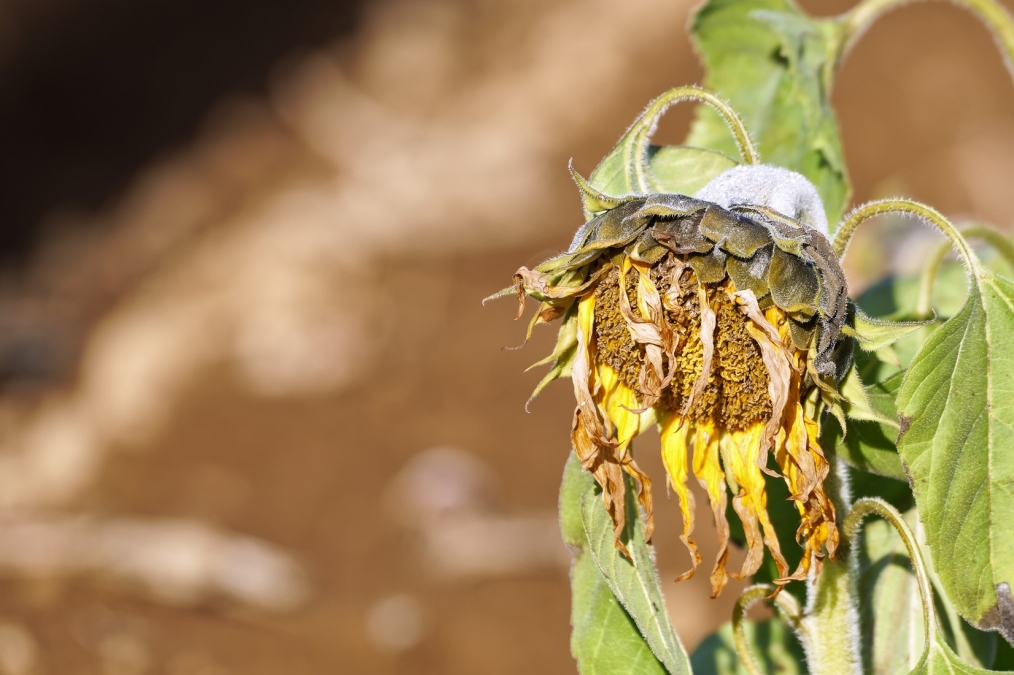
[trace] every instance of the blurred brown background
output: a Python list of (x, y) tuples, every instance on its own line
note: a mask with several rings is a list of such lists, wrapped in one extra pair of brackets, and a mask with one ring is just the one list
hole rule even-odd
[[(483, 308), (478, 300), (508, 283), (513, 270), (565, 247), (581, 215), (566, 163), (587, 174), (650, 98), (671, 86), (701, 81), (684, 29), (692, 3), (682, 0), (459, 0), (259, 1), (1, 0), (0, 5), (0, 660), (0, 674), (178, 675), (372, 673), (570, 673), (567, 559), (555, 525), (556, 491), (567, 449), (572, 396), (563, 382), (548, 389), (525, 414), (524, 403), (541, 374), (522, 370), (550, 350), (553, 330), (543, 330), (523, 351), (501, 351), (524, 337), (510, 300)], [(952, 217), (986, 219), (1008, 229), (1014, 220), (1014, 88), (985, 30), (957, 8), (934, 2), (895, 13), (870, 30), (848, 59), (834, 94), (858, 201), (897, 193), (928, 201)], [(670, 615), (690, 649), (729, 615), (736, 588), (710, 602), (704, 576), (667, 589)], [(912, 269), (932, 241), (920, 230), (899, 228), (882, 251), (849, 259), (853, 285), (858, 289), (888, 269)], [(663, 576), (672, 578), (686, 567), (675, 506), (662, 500), (656, 546)], [(690, 108), (669, 114), (656, 139), (675, 143), (685, 134)], [(715, 546), (705, 505), (697, 529), (707, 560)], [(640, 453), (662, 490), (661, 467), (649, 438)], [(820, 15), (843, 11), (850, 3), (807, 2)]]

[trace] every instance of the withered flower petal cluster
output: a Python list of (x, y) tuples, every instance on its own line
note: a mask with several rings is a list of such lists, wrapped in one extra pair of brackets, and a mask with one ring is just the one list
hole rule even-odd
[[(693, 539), (694, 498), (687, 484), (691, 472), (707, 494), (719, 536), (719, 554), (711, 574), (712, 595), (717, 597), (730, 576), (743, 579), (759, 571), (766, 546), (777, 566), (780, 584), (805, 577), (827, 555), (833, 557), (838, 541), (834, 507), (823, 488), (830, 466), (817, 440), (822, 409), (837, 400), (836, 387), (850, 364), (853, 339), (847, 335), (850, 311), (844, 274), (824, 234), (767, 206), (742, 204), (728, 207), (680, 194), (656, 194), (611, 198), (597, 194), (578, 177), (579, 187), (597, 203), (609, 205), (580, 228), (569, 250), (531, 269), (521, 267), (514, 276), (520, 317), (526, 295), (542, 301), (531, 326), (563, 318), (556, 349), (544, 362), (554, 365), (535, 393), (553, 379), (570, 375), (577, 403), (572, 432), (573, 451), (602, 488), (602, 499), (615, 525), (615, 546), (627, 554), (621, 535), (628, 518), (625, 475), (631, 477), (650, 538), (653, 528), (651, 482), (633, 458), (631, 440), (655, 423), (658, 427), (669, 487), (676, 494), (684, 520), (682, 538), (693, 564), (679, 579), (690, 578), (702, 560)], [(790, 572), (768, 513), (765, 473), (785, 480), (801, 518), (796, 538), (805, 549), (799, 566)], [(748, 552), (739, 572), (726, 572), (729, 536), (726, 509), (730, 491), (733, 508), (743, 524)]]

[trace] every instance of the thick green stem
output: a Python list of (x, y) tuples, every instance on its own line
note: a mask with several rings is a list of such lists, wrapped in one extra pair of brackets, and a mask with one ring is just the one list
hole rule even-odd
[(856, 584), (858, 572), (854, 555), (839, 555), (837, 561), (826, 561), (821, 572), (810, 588), (806, 615), (801, 624), (804, 629), (800, 634), (806, 655), (809, 671), (817, 675), (862, 675), (862, 659)]
[[(915, 311), (917, 318), (923, 319), (931, 317), (931, 304), (934, 284), (941, 264), (946, 256), (953, 246), (951, 241), (941, 243), (933, 253), (922, 270), (919, 286)], [(959, 231), (966, 238), (978, 238), (987, 242), (1009, 263), (1014, 267), (1014, 244), (1000, 233), (988, 227), (982, 226), (969, 226)]]
[[(834, 561), (826, 560), (819, 575), (812, 576), (808, 583), (808, 601), (798, 633), (805, 649), (809, 671), (817, 675), (862, 675), (862, 660), (857, 592), (858, 556), (851, 551), (846, 537), (839, 547)], [(825, 488), (838, 513), (846, 513), (850, 510), (846, 469), (840, 461), (830, 457), (832, 465)]]

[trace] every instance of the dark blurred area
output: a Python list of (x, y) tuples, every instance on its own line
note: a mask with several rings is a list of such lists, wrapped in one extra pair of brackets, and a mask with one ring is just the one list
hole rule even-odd
[[(567, 451), (573, 394), (560, 382), (523, 408), (541, 373), (523, 370), (552, 349), (553, 329), (541, 330), (523, 351), (501, 351), (524, 338), (510, 299), (482, 308), (479, 299), (510, 283), (512, 272), (566, 246), (581, 214), (566, 162), (587, 174), (652, 96), (672, 86), (701, 81), (702, 74), (683, 31), (693, 4), (668, 0), (410, 0), (130, 3), (119, 0), (0, 0), (0, 545), (0, 675), (78, 674), (570, 673), (568, 557), (555, 524), (556, 493)], [(1009, 230), (1014, 213), (1004, 188), (1014, 176), (1014, 87), (984, 30), (957, 8), (932, 3), (896, 11), (867, 33), (849, 57), (834, 92), (858, 202), (898, 193), (929, 202), (956, 219), (984, 219)], [(887, 272), (916, 270), (935, 240), (925, 229), (895, 224), (862, 232), (847, 262), (854, 291)], [(666, 587), (670, 616), (690, 650), (729, 616), (738, 587), (711, 602), (703, 576)], [(657, 551), (664, 582), (687, 568), (676, 507), (659, 498)], [(687, 129), (691, 108), (671, 111), (655, 139), (677, 143)], [(696, 535), (707, 560), (716, 550), (706, 506)], [(662, 486), (654, 438), (639, 443), (643, 463)], [(810, 2), (812, 11), (829, 15), (851, 4)]]
[(38, 221), (56, 204), (72, 204), (80, 208), (96, 209), (115, 196), (145, 163), (185, 142), (195, 133), (208, 111), (225, 93), (263, 95), (271, 68), (293, 51), (315, 49), (353, 31), (365, 0), (294, 0), (290, 2), (219, 0), (213, 2), (153, 0), (141, 3), (124, 0), (10, 0), (0, 12), (4, 46), (0, 51), (0, 178), (0, 203), (4, 204), (0, 235), (0, 253), (13, 260), (37, 242)]

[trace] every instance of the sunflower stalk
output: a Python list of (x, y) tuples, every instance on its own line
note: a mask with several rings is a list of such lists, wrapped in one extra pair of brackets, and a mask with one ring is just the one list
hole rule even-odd
[[(821, 574), (809, 577), (807, 585), (807, 602), (797, 634), (803, 645), (810, 671), (817, 674), (863, 675), (862, 646), (860, 636), (859, 601), (857, 590), (858, 570), (858, 554), (853, 549), (851, 540), (842, 540), (834, 561), (825, 562)], [(847, 476), (845, 465), (833, 457), (832, 462), (834, 479), (825, 482), (825, 489), (840, 513), (850, 513)]]

